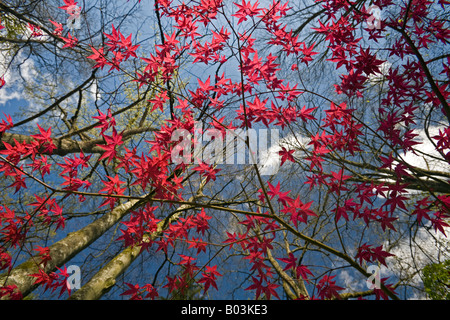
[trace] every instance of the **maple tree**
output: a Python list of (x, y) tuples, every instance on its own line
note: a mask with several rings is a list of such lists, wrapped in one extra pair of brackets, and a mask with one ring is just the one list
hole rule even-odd
[[(0, 295), (4, 299), (21, 299), (39, 290), (39, 295), (57, 298), (92, 299), (115, 297), (150, 299), (185, 296), (196, 285), (198, 297), (249, 297), (257, 299), (342, 299), (355, 298), (393, 299), (410, 298), (416, 287), (414, 272), (397, 272), (393, 265), (405, 238), (413, 248), (416, 234), (431, 235), (436, 250), (427, 263), (448, 259), (448, 251), (440, 245), (447, 236), (450, 216), (450, 132), (449, 81), (450, 75), (448, 1), (373, 1), (384, 13), (378, 29), (368, 27), (370, 1), (317, 0), (300, 9), (287, 1), (158, 0), (154, 1), (125, 1), (119, 18), (109, 21), (103, 7), (81, 8), (82, 27), (78, 31), (65, 25), (77, 1), (31, 1), (41, 13), (35, 15), (27, 5), (8, 0), (1, 3), (0, 35), (7, 48), (5, 74), (0, 74), (0, 90), (10, 90), (8, 83), (16, 59), (26, 53), (36, 61), (32, 84), (36, 106), (16, 115), (5, 114), (0, 123), (0, 168), (3, 190), (0, 211)], [(280, 170), (264, 176), (262, 164), (216, 164), (194, 155), (187, 161), (175, 162), (172, 156), (181, 144), (173, 135), (183, 129), (195, 143), (194, 128), (201, 121), (203, 132), (277, 128), (281, 133), (280, 145), (271, 156), (279, 159)], [(366, 270), (369, 265), (383, 266), (390, 276), (380, 278), (379, 286), (371, 289), (364, 286), (372, 274)], [(68, 284), (68, 265), (82, 265), (83, 277), (81, 288), (74, 290)], [(153, 34), (135, 23), (144, 10), (155, 19)], [(343, 272), (362, 286), (343, 281)], [(291, 16), (302, 15), (296, 26), (290, 23)]]

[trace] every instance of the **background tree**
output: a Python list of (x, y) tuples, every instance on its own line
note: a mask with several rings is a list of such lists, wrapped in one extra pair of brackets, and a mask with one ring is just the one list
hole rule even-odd
[(449, 270), (448, 268), (449, 264), (448, 260), (443, 263), (439, 264), (430, 264), (423, 268), (423, 274), (425, 290), (432, 300), (450, 300), (449, 279)]

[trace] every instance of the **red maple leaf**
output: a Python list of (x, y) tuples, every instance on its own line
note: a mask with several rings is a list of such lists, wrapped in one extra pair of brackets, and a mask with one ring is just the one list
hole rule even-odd
[(365, 243), (358, 248), (358, 252), (355, 258), (360, 260), (359, 261), (360, 265), (363, 259), (364, 260), (369, 262), (373, 262), (377, 261), (386, 266), (387, 266), (385, 260), (387, 257), (394, 256), (394, 255), (387, 252), (383, 250), (382, 246), (377, 246), (379, 247), (372, 248), (372, 246)]
[(63, 0), (65, 4), (64, 6), (59, 7), (59, 8), (67, 11), (68, 10), (72, 8), (77, 5), (77, 1), (76, 3), (75, 0)]
[(284, 147), (281, 147), (281, 151), (279, 151), (279, 153), (281, 156), (281, 165), (283, 165), (286, 160), (288, 160), (295, 163), (295, 159), (294, 159), (293, 155), (296, 150), (294, 149), (288, 150)]
[(216, 174), (222, 169), (215, 169), (210, 165), (207, 164), (199, 161), (201, 163), (196, 167), (192, 169), (195, 171), (197, 171), (206, 178), (206, 182), (210, 181), (211, 180), (215, 181), (216, 179)]
[(159, 108), (162, 113), (164, 104), (168, 101), (169, 98), (167, 94), (167, 91), (163, 90), (159, 93), (157, 93), (153, 99), (148, 100), (148, 102), (152, 104), (152, 110), (150, 111), (153, 111)]
[(308, 64), (308, 62), (313, 61), (312, 56), (318, 54), (318, 52), (314, 52), (312, 51), (315, 45), (315, 43), (314, 43), (309, 47), (308, 48), (305, 44), (302, 52), (304, 56), (300, 59), (300, 60), (306, 64), (307, 66)]
[(0, 298), (3, 297), (7, 297), (12, 300), (22, 300), (23, 298), (22, 293), (20, 292), (15, 284), (11, 285), (9, 285), (0, 287)]
[(312, 272), (309, 269), (309, 268), (303, 265), (298, 265), (295, 270), (296, 270), (297, 277), (301, 276), (304, 280), (308, 281), (308, 274), (312, 276), (313, 276)]
[(91, 59), (95, 61), (97, 63), (92, 67), (94, 68), (98, 68), (103, 69), (105, 65), (111, 65), (111, 64), (106, 58), (104, 52), (104, 48), (102, 47), (97, 50), (93, 47), (92, 46), (90, 47), (93, 52), (93, 54), (86, 57), (87, 59)]
[(256, 297), (254, 298), (258, 299), (260, 296), (263, 290), (262, 280), (257, 278), (253, 276), (252, 275), (252, 280), (253, 284), (246, 288), (245, 290), (256, 290)]
[[(121, 195), (125, 192), (126, 188), (120, 188), (121, 184), (125, 183), (124, 182), (120, 180), (118, 175), (116, 174), (114, 178), (107, 176), (109, 180), (110, 181), (103, 181), (105, 187), (98, 192), (104, 192), (104, 191), (108, 194), (112, 194)], [(110, 204), (111, 210), (118, 199), (114, 197), (106, 197), (106, 198), (101, 205), (102, 206), (107, 205), (105, 204)]]
[(204, 294), (208, 290), (210, 286), (214, 287), (217, 291), (218, 290), (217, 283), (216, 285), (217, 276), (223, 276), (218, 272), (217, 271), (217, 265), (211, 267), (207, 266), (206, 267), (206, 271), (202, 273), (203, 277), (197, 281), (199, 282), (197, 283), (204, 283)]
[(446, 228), (450, 227), (450, 225), (449, 224), (445, 222), (444, 218), (448, 218), (449, 217), (448, 215), (441, 212), (437, 212), (435, 215), (435, 217), (430, 219), (430, 220), (432, 223), (432, 225), (436, 232), (437, 232), (438, 229), (444, 236), (446, 236), (445, 229)]
[(39, 269), (38, 273), (32, 274), (29, 276), (37, 278), (36, 279), (34, 283), (35, 284), (42, 285), (46, 285), (47, 290), (51, 281), (50, 277), (44, 270), (40, 269)]
[(269, 282), (268, 282), (266, 286), (262, 286), (264, 287), (262, 289), (265, 295), (266, 299), (270, 300), (270, 299), (272, 295), (276, 297), (278, 299), (280, 299), (275, 289), (279, 287), (280, 285)]
[(158, 292), (157, 292), (156, 288), (154, 288), (151, 284), (147, 284), (142, 287), (147, 292), (148, 292), (145, 296), (145, 298), (151, 298), (149, 299), (153, 300), (159, 296)]
[[(374, 292), (377, 300), (381, 299), (388, 300), (389, 298), (388, 294), (382, 289), (380, 288), (374, 288)], [(383, 283), (386, 288), (394, 294), (397, 294), (393, 285), (391, 284), (386, 284), (386, 281), (390, 278), (382, 278), (381, 277), (380, 282)]]
[(187, 241), (189, 244), (189, 245), (188, 249), (192, 248), (196, 248), (197, 250), (197, 255), (201, 252), (206, 252), (207, 243), (203, 241), (199, 238), (195, 238), (193, 237), (192, 239)]
[(205, 231), (209, 229), (208, 219), (209, 220), (213, 217), (208, 216), (205, 211), (204, 208), (202, 208), (200, 213), (192, 217), (191, 221), (192, 221), (193, 226), (197, 227), (196, 228), (196, 232), (204, 234)]
[(28, 24), (28, 28), (30, 29), (31, 33), (31, 37), (38, 37), (43, 36), (43, 34), (41, 28), (39, 26), (29, 23)]
[(46, 266), (47, 262), (51, 260), (50, 251), (48, 247), (44, 247), (38, 246), (34, 250), (38, 251), (39, 257), (41, 259), (41, 263), (45, 264), (44, 265), (44, 267)]
[(289, 258), (279, 258), (277, 259), (283, 262), (287, 263), (287, 264), (283, 270), (284, 271), (291, 269), (294, 269), (297, 265), (297, 260), (294, 255), (294, 254), (290, 252), (289, 254)]
[[(281, 187), (280, 186), (280, 182), (278, 182), (276, 186), (273, 186), (269, 181), (268, 183), (269, 189), (267, 192), (267, 194), (272, 197), (270, 198), (272, 199), (276, 196), (278, 196), (278, 202), (284, 205), (285, 206), (287, 202), (292, 201), (292, 199), (287, 195), (291, 192), (290, 191), (282, 192), (280, 191)], [(264, 196), (262, 189), (258, 190), (258, 192), (260, 192), (262, 199)]]
[(331, 280), (335, 278), (335, 276), (331, 276), (325, 275), (319, 282), (316, 287), (318, 291), (319, 298), (324, 299), (339, 298), (339, 292), (337, 292), (345, 289), (341, 287), (336, 285), (336, 281)]
[(242, 4), (234, 3), (239, 9), (236, 13), (232, 14), (232, 16), (239, 18), (238, 23), (236, 24), (240, 24), (244, 21), (248, 21), (247, 20), (248, 17), (252, 17), (258, 14), (263, 9), (259, 8), (258, 9), (259, 2), (257, 1), (252, 5), (250, 1), (246, 2), (245, 0), (242, 0)]
[(72, 36), (69, 31), (67, 38), (63, 37), (61, 37), (61, 38), (65, 43), (63, 47), (61, 48), (73, 48), (78, 44), (78, 40), (77, 38)]
[(61, 36), (61, 35), (63, 31), (63, 27), (61, 23), (56, 22), (49, 19), (49, 20), (56, 28), (53, 33), (53, 34), (57, 36)]
[[(11, 128), (14, 126), (11, 116), (9, 115), (4, 114), (4, 115), (6, 119), (6, 122), (5, 119), (2, 119), (0, 123), (0, 133), (2, 133)], [(0, 89), (2, 85), (1, 83), (2, 79), (0, 77)]]
[(315, 117), (311, 115), (312, 112), (317, 109), (317, 107), (309, 108), (307, 109), (304, 105), (300, 111), (298, 111), (297, 116), (301, 118), (302, 120), (302, 121), (306, 122), (308, 120), (313, 120), (317, 119)]
[(47, 153), (52, 153), (52, 151), (56, 149), (56, 146), (55, 146), (51, 137), (51, 127), (48, 128), (48, 130), (45, 130), (37, 124), (38, 130), (39, 128), (40, 133), (35, 135), (32, 135), (33, 138), (40, 143), (40, 147), (42, 148), (42, 152)]
[(142, 300), (141, 291), (141, 289), (139, 285), (138, 284), (134, 285), (133, 285), (129, 283), (124, 283), (130, 288), (119, 295), (121, 295), (121, 296), (125, 295), (129, 295), (132, 296), (128, 299), (133, 300)]
[[(0, 251), (0, 270), (3, 270), (11, 267), (11, 264), (12, 258), (8, 252), (4, 252), (3, 250), (5, 249), (1, 248)], [(1, 294), (0, 296), (1, 298)]]

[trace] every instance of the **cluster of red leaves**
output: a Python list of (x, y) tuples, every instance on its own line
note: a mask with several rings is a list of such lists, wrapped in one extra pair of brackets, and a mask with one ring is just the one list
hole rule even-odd
[(28, 219), (29, 221), (29, 216), (25, 216), (17, 215), (14, 210), (9, 209), (7, 206), (3, 205), (0, 208), (0, 233), (2, 236), (2, 240), (5, 244), (2, 244), (1, 264), (1, 269), (5, 269), (11, 267), (11, 258), (8, 252), (4, 251), (3, 248), (13, 247), (14, 248), (21, 245), (23, 241), (26, 237), (27, 225)]
[(5, 118), (6, 119), (2, 119), (0, 123), (0, 134), (8, 130), (14, 126), (11, 116), (9, 115), (4, 114)]
[[(42, 285), (46, 292), (49, 288), (53, 292), (59, 289), (59, 298), (67, 291), (70, 296), (71, 289), (67, 280), (69, 277), (66, 267), (62, 268), (57, 268), (58, 272), (51, 272), (47, 273), (44, 269), (48, 262), (51, 260), (49, 248), (37, 246), (34, 250), (38, 251), (38, 255), (34, 258), (39, 259), (35, 262), (39, 267), (38, 272), (30, 275), (32, 277), (36, 278), (34, 284), (38, 285)], [(0, 298), (5, 297), (12, 300), (20, 300), (23, 298), (21, 293), (17, 289), (17, 285), (8, 285), (0, 287)], [(11, 257), (6, 252), (0, 251), (0, 265), (1, 269), (5, 269), (11, 262)]]
[[(176, 223), (170, 225), (163, 233), (160, 239), (155, 241), (158, 246), (157, 251), (162, 250), (167, 253), (169, 246), (174, 247), (176, 241), (186, 241), (189, 245), (189, 249), (196, 249), (195, 255), (197, 256), (204, 251), (205, 255), (207, 243), (201, 238), (209, 228), (208, 220), (212, 218), (207, 215), (202, 208), (201, 212), (187, 218), (179, 218)], [(194, 281), (199, 284), (203, 284), (204, 294), (208, 291), (211, 286), (218, 290), (216, 282), (221, 275), (217, 270), (217, 265), (200, 267), (196, 263), (197, 258), (187, 255), (179, 254), (181, 259), (178, 265), (182, 270), (181, 274), (173, 277), (167, 275), (167, 284), (162, 288), (168, 288), (169, 292), (177, 291), (182, 295), (192, 283), (190, 282)], [(201, 237), (198, 238), (193, 236), (189, 237), (190, 229)], [(201, 277), (195, 278), (201, 270)]]
[[(448, 127), (442, 130), (439, 130), (439, 134), (433, 137), (434, 140), (436, 140), (436, 148), (445, 158), (446, 160), (450, 162), (450, 127)], [(450, 66), (450, 61), (449, 64)]]
[(16, 285), (6, 285), (8, 286), (4, 286), (0, 287), (0, 297), (4, 297), (9, 299), (12, 300), (21, 300), (24, 298), (23, 297), (20, 291), (18, 290)]
[[(63, 190), (74, 191), (78, 191), (82, 187), (86, 190), (92, 185), (89, 181), (78, 178), (78, 171), (88, 167), (88, 162), (91, 156), (90, 155), (86, 156), (81, 151), (78, 158), (75, 154), (73, 157), (73, 159), (69, 157), (64, 157), (64, 163), (57, 163), (63, 169), (59, 175), (65, 180), (60, 186), (64, 186)], [(79, 199), (81, 202), (84, 201), (84, 197), (80, 196)]]
[[(145, 208), (133, 212), (128, 220), (121, 223), (127, 228), (120, 230), (122, 234), (117, 240), (122, 240), (126, 246), (133, 245), (139, 245), (142, 251), (148, 249), (155, 245), (157, 246), (156, 251), (162, 250), (167, 254), (168, 250), (175, 247), (176, 242), (185, 242), (189, 244), (189, 249), (194, 249), (192, 256), (180, 255), (181, 259), (178, 265), (182, 270), (181, 275), (173, 277), (167, 276), (168, 283), (163, 288), (168, 288), (169, 292), (178, 291), (182, 293), (189, 287), (190, 283), (193, 279), (200, 271), (200, 267), (196, 264), (194, 255), (197, 256), (202, 253), (206, 253), (207, 242), (202, 239), (209, 227), (208, 221), (211, 219), (203, 209), (195, 215), (189, 216), (186, 218), (179, 217), (174, 223), (169, 224), (167, 228), (163, 230), (162, 234), (156, 239), (145, 238), (145, 235), (150, 235), (155, 233), (158, 229), (158, 224), (161, 221), (155, 217), (154, 212), (157, 208), (146, 204)], [(204, 286), (204, 294), (208, 291), (211, 286), (217, 290), (216, 280), (221, 274), (217, 272), (217, 266), (204, 266), (205, 270), (201, 274), (195, 281)], [(153, 299), (158, 296), (157, 289), (152, 286), (147, 285), (143, 286), (126, 284), (131, 288), (122, 295), (131, 295), (131, 299), (137, 299), (148, 298)], [(198, 237), (190, 234), (195, 233)]]
[(362, 260), (373, 262), (377, 261), (386, 266), (387, 266), (386, 263), (385, 259), (390, 256), (394, 256), (391, 254), (383, 250), (382, 246), (377, 246), (379, 247), (372, 248), (372, 246), (367, 244), (363, 244), (358, 248), (358, 252), (355, 259), (359, 259), (361, 265)]
[(31, 33), (30, 36), (33, 37), (39, 37), (43, 36), (43, 33), (40, 27), (36, 25), (29, 23), (28, 24), (28, 28)]
[[(30, 136), (34, 139), (30, 142), (24, 141), (21, 143), (14, 139), (14, 146), (6, 142), (3, 142), (5, 150), (0, 151), (0, 154), (6, 155), (5, 161), (0, 161), (0, 171), (6, 176), (14, 178), (14, 182), (9, 187), (15, 187), (16, 194), (21, 188), (27, 188), (25, 180), (26, 176), (22, 163), (19, 167), (19, 162), (24, 158), (30, 156), (33, 160), (33, 164), (30, 165), (36, 170), (39, 170), (42, 175), (49, 172), (50, 168), (45, 157), (40, 156), (41, 152), (51, 153), (56, 148), (51, 137), (51, 128), (45, 130), (38, 125), (37, 124), (40, 134)], [(7, 118), (8, 124), (3, 119), (0, 125), (2, 132), (13, 126), (13, 124), (10, 117)]]
[[(280, 298), (276, 290), (279, 286), (274, 280), (274, 272), (271, 267), (266, 262), (268, 249), (273, 249), (272, 241), (275, 239), (275, 234), (279, 226), (274, 220), (269, 217), (259, 216), (247, 215), (245, 220), (239, 223), (245, 227), (245, 232), (237, 232), (231, 233), (227, 232), (227, 238), (222, 243), (228, 245), (230, 250), (235, 246), (240, 246), (241, 250), (246, 250), (247, 254), (244, 258), (251, 264), (250, 271), (255, 272), (252, 278), (252, 284), (244, 290), (255, 290), (256, 298), (264, 294), (265, 298), (269, 300), (272, 296)], [(264, 234), (254, 233), (258, 230)]]
[(118, 240), (122, 240), (126, 246), (134, 245), (139, 244), (145, 249), (151, 246), (153, 242), (148, 242), (144, 241), (144, 234), (151, 234), (157, 230), (157, 225), (159, 220), (154, 217), (154, 212), (157, 207), (151, 207), (150, 205), (146, 205), (145, 208), (142, 208), (137, 211), (132, 212), (128, 221), (123, 221), (122, 223), (127, 229), (120, 229), (122, 235), (116, 239)]
[[(69, 32), (68, 32), (66, 36), (63, 36), (64, 29), (63, 24), (49, 19), (49, 21), (55, 28), (52, 33), (52, 35), (56, 36), (64, 42), (63, 48), (75, 48), (78, 44), (79, 40)], [(58, 8), (67, 12), (67, 14), (72, 15), (73, 9), (78, 3), (72, 0), (64, 0), (65, 5)], [(39, 37), (44, 35), (40, 27), (35, 25), (29, 24), (28, 26), (32, 33), (31, 34), (32, 37)]]
[(299, 279), (300, 276), (303, 280), (309, 281), (308, 280), (308, 275), (309, 275), (313, 276), (312, 272), (309, 270), (307, 266), (298, 264), (298, 260), (294, 255), (293, 253), (289, 253), (289, 258), (279, 258), (279, 260), (287, 264), (283, 270), (284, 271), (289, 270), (291, 269), (295, 271), (296, 278)]
[[(212, 79), (199, 80), (195, 91), (189, 90), (189, 99), (179, 99), (174, 107), (180, 111), (164, 123), (149, 144), (151, 153), (145, 154), (126, 148), (122, 155), (117, 148), (123, 144), (123, 132), (119, 133), (111, 111), (94, 116), (104, 142), (97, 146), (104, 150), (100, 159), (109, 163), (114, 160), (123, 172), (132, 177), (132, 185), (141, 186), (144, 192), (153, 191), (156, 199), (183, 201), (181, 173), (188, 169), (186, 163), (179, 164), (174, 172), (170, 156), (176, 142), (172, 140), (173, 132), (181, 129), (192, 131), (194, 124), (192, 107), (202, 111), (211, 106), (218, 110), (224, 107), (226, 97), (245, 97), (236, 112), (236, 126), (246, 128), (261, 123), (265, 126), (274, 125), (283, 129), (297, 121), (319, 121), (321, 130), (311, 138), (310, 173), (307, 183), (312, 187), (322, 186), (339, 198), (352, 191), (354, 197), (338, 202), (332, 210), (336, 221), (361, 219), (366, 225), (373, 224), (395, 231), (396, 209), (406, 210), (408, 168), (392, 158), (380, 157), (380, 168), (391, 170), (397, 179), (393, 184), (356, 183), (349, 185), (351, 178), (344, 168), (326, 173), (322, 165), (330, 152), (352, 155), (362, 151), (359, 139), (363, 134), (363, 124), (356, 119), (353, 109), (347, 108), (347, 103), (331, 103), (323, 118), (318, 120), (312, 115), (316, 108), (300, 108), (294, 103), (303, 92), (278, 76), (278, 57), (271, 54), (261, 57), (256, 48), (256, 39), (251, 29), (240, 34), (233, 26), (234, 40), (227, 28), (213, 29), (207, 34), (201, 34), (202, 27), (208, 27), (221, 13), (225, 2), (221, 0), (204, 0), (176, 5), (171, 0), (159, 0), (155, 9), (165, 18), (172, 19), (175, 31), (164, 35), (162, 41), (148, 57), (138, 57), (131, 35), (125, 37), (113, 24), (111, 33), (104, 33), (107, 40), (102, 48), (90, 47), (93, 53), (87, 58), (95, 62), (94, 68), (110, 67), (109, 71), (120, 70), (121, 64), (131, 58), (141, 59), (145, 64), (143, 71), (135, 76), (139, 86), (147, 86), (158, 80), (168, 85), (178, 68), (177, 59), (184, 52), (191, 56), (194, 64), (225, 64), (228, 60), (227, 48), (234, 48), (238, 43), (240, 80), (234, 81), (223, 74)], [(436, 42), (448, 43), (450, 33), (440, 21), (423, 22), (428, 13), (427, 3), (413, 2), (410, 7), (401, 6), (400, 17), (408, 13), (415, 32), (413, 38), (404, 33), (388, 51), (403, 61), (386, 75), (388, 90), (381, 103), (378, 131), (390, 145), (405, 152), (414, 150), (416, 134), (413, 129), (400, 129), (414, 124), (416, 108), (411, 101), (419, 100), (434, 105), (440, 105), (439, 95), (449, 98), (448, 84), (438, 87), (439, 93), (430, 89), (426, 73), (419, 63), (404, 58)], [(192, 279), (203, 286), (205, 294), (211, 287), (218, 289), (216, 281), (221, 275), (215, 266), (199, 266), (196, 256), (206, 252), (207, 242), (202, 238), (209, 227), (209, 217), (203, 208), (200, 213), (177, 219), (166, 228), (157, 239), (149, 240), (144, 236), (156, 232), (160, 220), (155, 217), (156, 206), (147, 206), (131, 213), (118, 239), (128, 245), (139, 245), (144, 249), (157, 245), (156, 251), (174, 249), (177, 241), (186, 242), (193, 255), (180, 255), (178, 265), (182, 270), (180, 275), (166, 277), (168, 292), (187, 290)], [(324, 35), (332, 56), (328, 61), (336, 64), (336, 69), (343, 70), (340, 83), (335, 85), (336, 93), (345, 95), (349, 98), (362, 97), (369, 76), (379, 74), (382, 62), (357, 36), (357, 24), (363, 23), (368, 16), (367, 7), (344, 14), (352, 5), (346, 1), (321, 1), (328, 16), (326, 25), (320, 21), (316, 32)], [(267, 254), (280, 227), (276, 221), (258, 211), (258, 215), (248, 215), (242, 222), (245, 232), (229, 233), (223, 243), (231, 248), (239, 246), (248, 253), (244, 259), (249, 261), (252, 284), (245, 290), (255, 290), (256, 297), (279, 298), (272, 268), (266, 262)], [(307, 65), (313, 60), (315, 44), (308, 46), (279, 20), (287, 15), (288, 5), (275, 0), (268, 8), (261, 7), (259, 3), (244, 0), (234, 3), (237, 26), (259, 19), (269, 36), (268, 45), (278, 45), (287, 56), (294, 56), (298, 62)], [(52, 169), (42, 152), (51, 154), (56, 147), (51, 138), (51, 128), (45, 130), (38, 125), (39, 134), (33, 135), (33, 142), (4, 143), (5, 160), (0, 162), (0, 172), (15, 179), (12, 185), (16, 192), (26, 187), (24, 168), (19, 162), (30, 155), (32, 172), (38, 171), (43, 179)], [(263, 190), (259, 190), (259, 198), (263, 204), (276, 199), (281, 217), (296, 227), (308, 223), (308, 218), (317, 216), (312, 208), (313, 202), (304, 203), (300, 196), (292, 197), (278, 185), (267, 183), (267, 200)], [(438, 195), (437, 199), (424, 198), (417, 201), (413, 213), (419, 222), (430, 221), (434, 228), (444, 234), (445, 219), (449, 217), (450, 197)], [(14, 248), (25, 240), (27, 230), (32, 224), (31, 215), (18, 216), (6, 206), (0, 206), (0, 231), (3, 241)], [(89, 157), (80, 152), (80, 156), (65, 157), (60, 176), (65, 181), (61, 184), (67, 192), (90, 188), (90, 182), (78, 178), (79, 171), (88, 167)], [(56, 228), (65, 227), (62, 209), (55, 198), (35, 196), (37, 201), (30, 205), (46, 225), (56, 223)], [(117, 175), (102, 180), (104, 187), (97, 192), (106, 194), (101, 205), (116, 206), (118, 196), (125, 195), (124, 181)], [(68, 289), (66, 282), (67, 272), (60, 269), (60, 274), (41, 271), (32, 275), (47, 290), (61, 288), (61, 294)], [(385, 259), (393, 255), (378, 247), (365, 243), (358, 248), (355, 260), (387, 264)], [(316, 288), (320, 299), (336, 298), (343, 289), (337, 285), (334, 276), (325, 275), (318, 281)], [(307, 280), (314, 275), (291, 254), (278, 259), (286, 264), (284, 271), (291, 270), (297, 279)], [(158, 297), (157, 289), (149, 284), (142, 286), (127, 283), (129, 289), (122, 294), (137, 299)], [(450, 130), (446, 129), (433, 138), (440, 153), (450, 161)], [(164, 112), (170, 99), (168, 90), (160, 90), (149, 100), (154, 111)], [(393, 18), (381, 24), (381, 30), (367, 30), (370, 40), (377, 42), (382, 31), (388, 28), (396, 30), (405, 28), (398, 20)], [(63, 38), (63, 27), (59, 22), (49, 21), (56, 27), (54, 34), (64, 41), (63, 49), (78, 46), (78, 40), (69, 33)], [(192, 168), (209, 181), (215, 181), (219, 170), (201, 161), (197, 166)], [(1, 246), (0, 269), (11, 268), (11, 257)], [(283, 148), (280, 153), (283, 163), (295, 161), (293, 151)], [(37, 247), (41, 263), (45, 265), (50, 259), (48, 248)], [(20, 298), (20, 294), (12, 286), (0, 288), (0, 294)], [(12, 118), (8, 117), (0, 123), (0, 134), (13, 127)], [(212, 126), (221, 130), (230, 125), (215, 117)], [(40, 27), (29, 24), (32, 37), (42, 36)], [(391, 0), (378, 0), (377, 5), (384, 8), (392, 5)], [(64, 0), (63, 11), (77, 4), (72, 0)], [(375, 289), (376, 298), (388, 298), (384, 291)], [(257, 94), (264, 91), (272, 93), (273, 99)], [(386, 199), (381, 206), (374, 203), (378, 197)], [(442, 73), (450, 75), (449, 60)], [(298, 64), (294, 64), (291, 70), (298, 70)]]
[[(39, 217), (39, 223), (49, 226), (55, 225), (57, 229), (65, 227), (65, 218), (63, 214), (62, 208), (55, 199), (51, 198), (47, 195), (42, 197), (35, 195), (36, 201), (28, 205), (33, 208), (33, 213), (26, 212), (17, 214), (6, 205), (0, 206), (0, 233), (2, 236), (2, 246), (0, 252), (0, 269), (8, 269), (12, 268), (11, 257), (6, 249), (10, 247), (15, 248), (23, 245), (27, 237), (27, 233), (34, 225), (35, 221), (34, 217)], [(42, 155), (41, 152), (51, 154), (56, 147), (51, 137), (51, 128), (46, 130), (38, 125), (39, 133), (31, 136), (33, 140), (20, 142), (14, 139), (13, 145), (3, 141), (5, 150), (0, 151), (1, 154), (5, 156), (0, 163), (0, 170), (5, 176), (14, 177), (14, 182), (10, 185), (15, 188), (16, 193), (23, 188), (27, 188), (26, 180), (27, 176), (24, 165), (18, 163), (25, 158), (30, 158), (32, 162), (26, 165), (32, 168), (32, 172), (38, 170), (42, 177), (50, 173), (51, 167), (46, 156)], [(64, 281), (59, 279), (67, 274), (62, 270), (60, 274), (54, 273), (45, 277), (41, 268), (37, 283), (41, 284), (46, 283), (47, 287), (54, 290), (61, 286), (61, 294), (67, 289)], [(22, 299), (21, 293), (16, 290), (14, 285), (2, 287), (0, 293), (1, 296), (8, 296), (12, 299)], [(45, 266), (50, 259), (48, 248), (37, 247), (35, 250), (39, 251), (40, 262)], [(2, 133), (14, 126), (11, 117), (7, 116), (0, 124)], [(66, 158), (66, 164), (71, 163)], [(66, 170), (69, 170), (68, 165)]]
[(154, 287), (150, 284), (146, 284), (142, 286), (137, 285), (139, 284), (133, 285), (129, 283), (125, 284), (130, 288), (121, 294), (122, 295), (128, 295), (130, 296), (129, 300), (138, 300), (149, 299), (153, 300), (159, 296), (159, 295)]
[(48, 225), (52, 224), (56, 222), (56, 230), (61, 227), (63, 230), (65, 226), (65, 219), (63, 215), (62, 208), (58, 204), (55, 199), (52, 199), (48, 196), (40, 198), (39, 196), (35, 195), (37, 201), (28, 205), (36, 208), (35, 209), (34, 213), (39, 212), (38, 217), (42, 217), (43, 223)]
[[(133, 45), (131, 37), (132, 37), (131, 33), (127, 38), (118, 30), (112, 24), (112, 30), (111, 34), (104, 33), (104, 34), (108, 40), (105, 44), (107, 48), (105, 53), (105, 47), (100, 47), (98, 50), (91, 46), (93, 54), (86, 58), (91, 59), (96, 62), (94, 68), (98, 68), (103, 69), (106, 65), (110, 66), (110, 71), (115, 70), (119, 70), (121, 62), (127, 61), (131, 57), (137, 58), (136, 50), (138, 49), (139, 45)], [(111, 53), (112, 57), (111, 58), (107, 58), (108, 53)]]
[(341, 287), (337, 285), (336, 286), (336, 281), (332, 280), (335, 276), (324, 275), (321, 279), (316, 286), (316, 288), (318, 291), (318, 295), (319, 299), (325, 299), (338, 298), (339, 296), (339, 291), (343, 290), (345, 289)]

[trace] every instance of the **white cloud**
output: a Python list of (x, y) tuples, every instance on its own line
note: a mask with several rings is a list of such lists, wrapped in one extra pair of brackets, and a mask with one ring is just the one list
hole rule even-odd
[[(429, 139), (424, 129), (416, 130), (414, 132), (418, 136), (413, 140), (420, 143), (413, 147), (415, 152), (411, 151), (405, 152), (399, 158), (402, 162), (410, 166), (420, 169), (431, 171), (450, 173), (450, 167), (447, 161), (445, 161), (436, 149), (435, 145)], [(432, 137), (438, 134), (440, 129), (444, 127), (430, 127), (428, 130), (428, 134)], [(433, 177), (427, 176), (419, 178), (425, 181), (432, 179), (438, 179), (442, 180), (443, 176), (435, 176)], [(389, 178), (382, 180), (393, 184), (395, 180)], [(408, 192), (412, 194), (420, 192), (413, 189), (408, 189)], [(398, 165), (399, 161), (393, 161), (393, 170)], [(411, 170), (405, 169), (405, 171), (411, 174)]]
[(338, 278), (343, 282), (344, 286), (347, 289), (343, 292), (357, 292), (367, 290), (366, 283), (365, 281), (361, 281), (361, 278), (356, 278), (350, 274), (347, 270), (343, 270), (338, 273)]
[[(0, 90), (0, 105), (3, 105), (10, 100), (15, 99), (20, 99), (21, 97), (21, 96), (20, 92), (11, 90), (9, 87), (10, 86), (4, 85), (6, 86), (1, 89)], [(7, 81), (6, 78), (5, 81)]]
[[(418, 135), (415, 140), (421, 144), (414, 147), (418, 152), (414, 153), (410, 151), (404, 154), (402, 158), (405, 162), (413, 166), (423, 169), (441, 171), (446, 172), (450, 172), (450, 168), (448, 162), (437, 160), (443, 158), (436, 149), (432, 142), (431, 143), (426, 134), (425, 130), (417, 130), (414, 132)], [(443, 129), (443, 127), (431, 127), (428, 129), (430, 137), (432, 137), (438, 134), (440, 129)]]
[(92, 82), (92, 83), (88, 88), (88, 90), (90, 94), (90, 96), (93, 101), (97, 101), (97, 100), (101, 99), (101, 94), (100, 94), (98, 89), (97, 80), (96, 80)]

